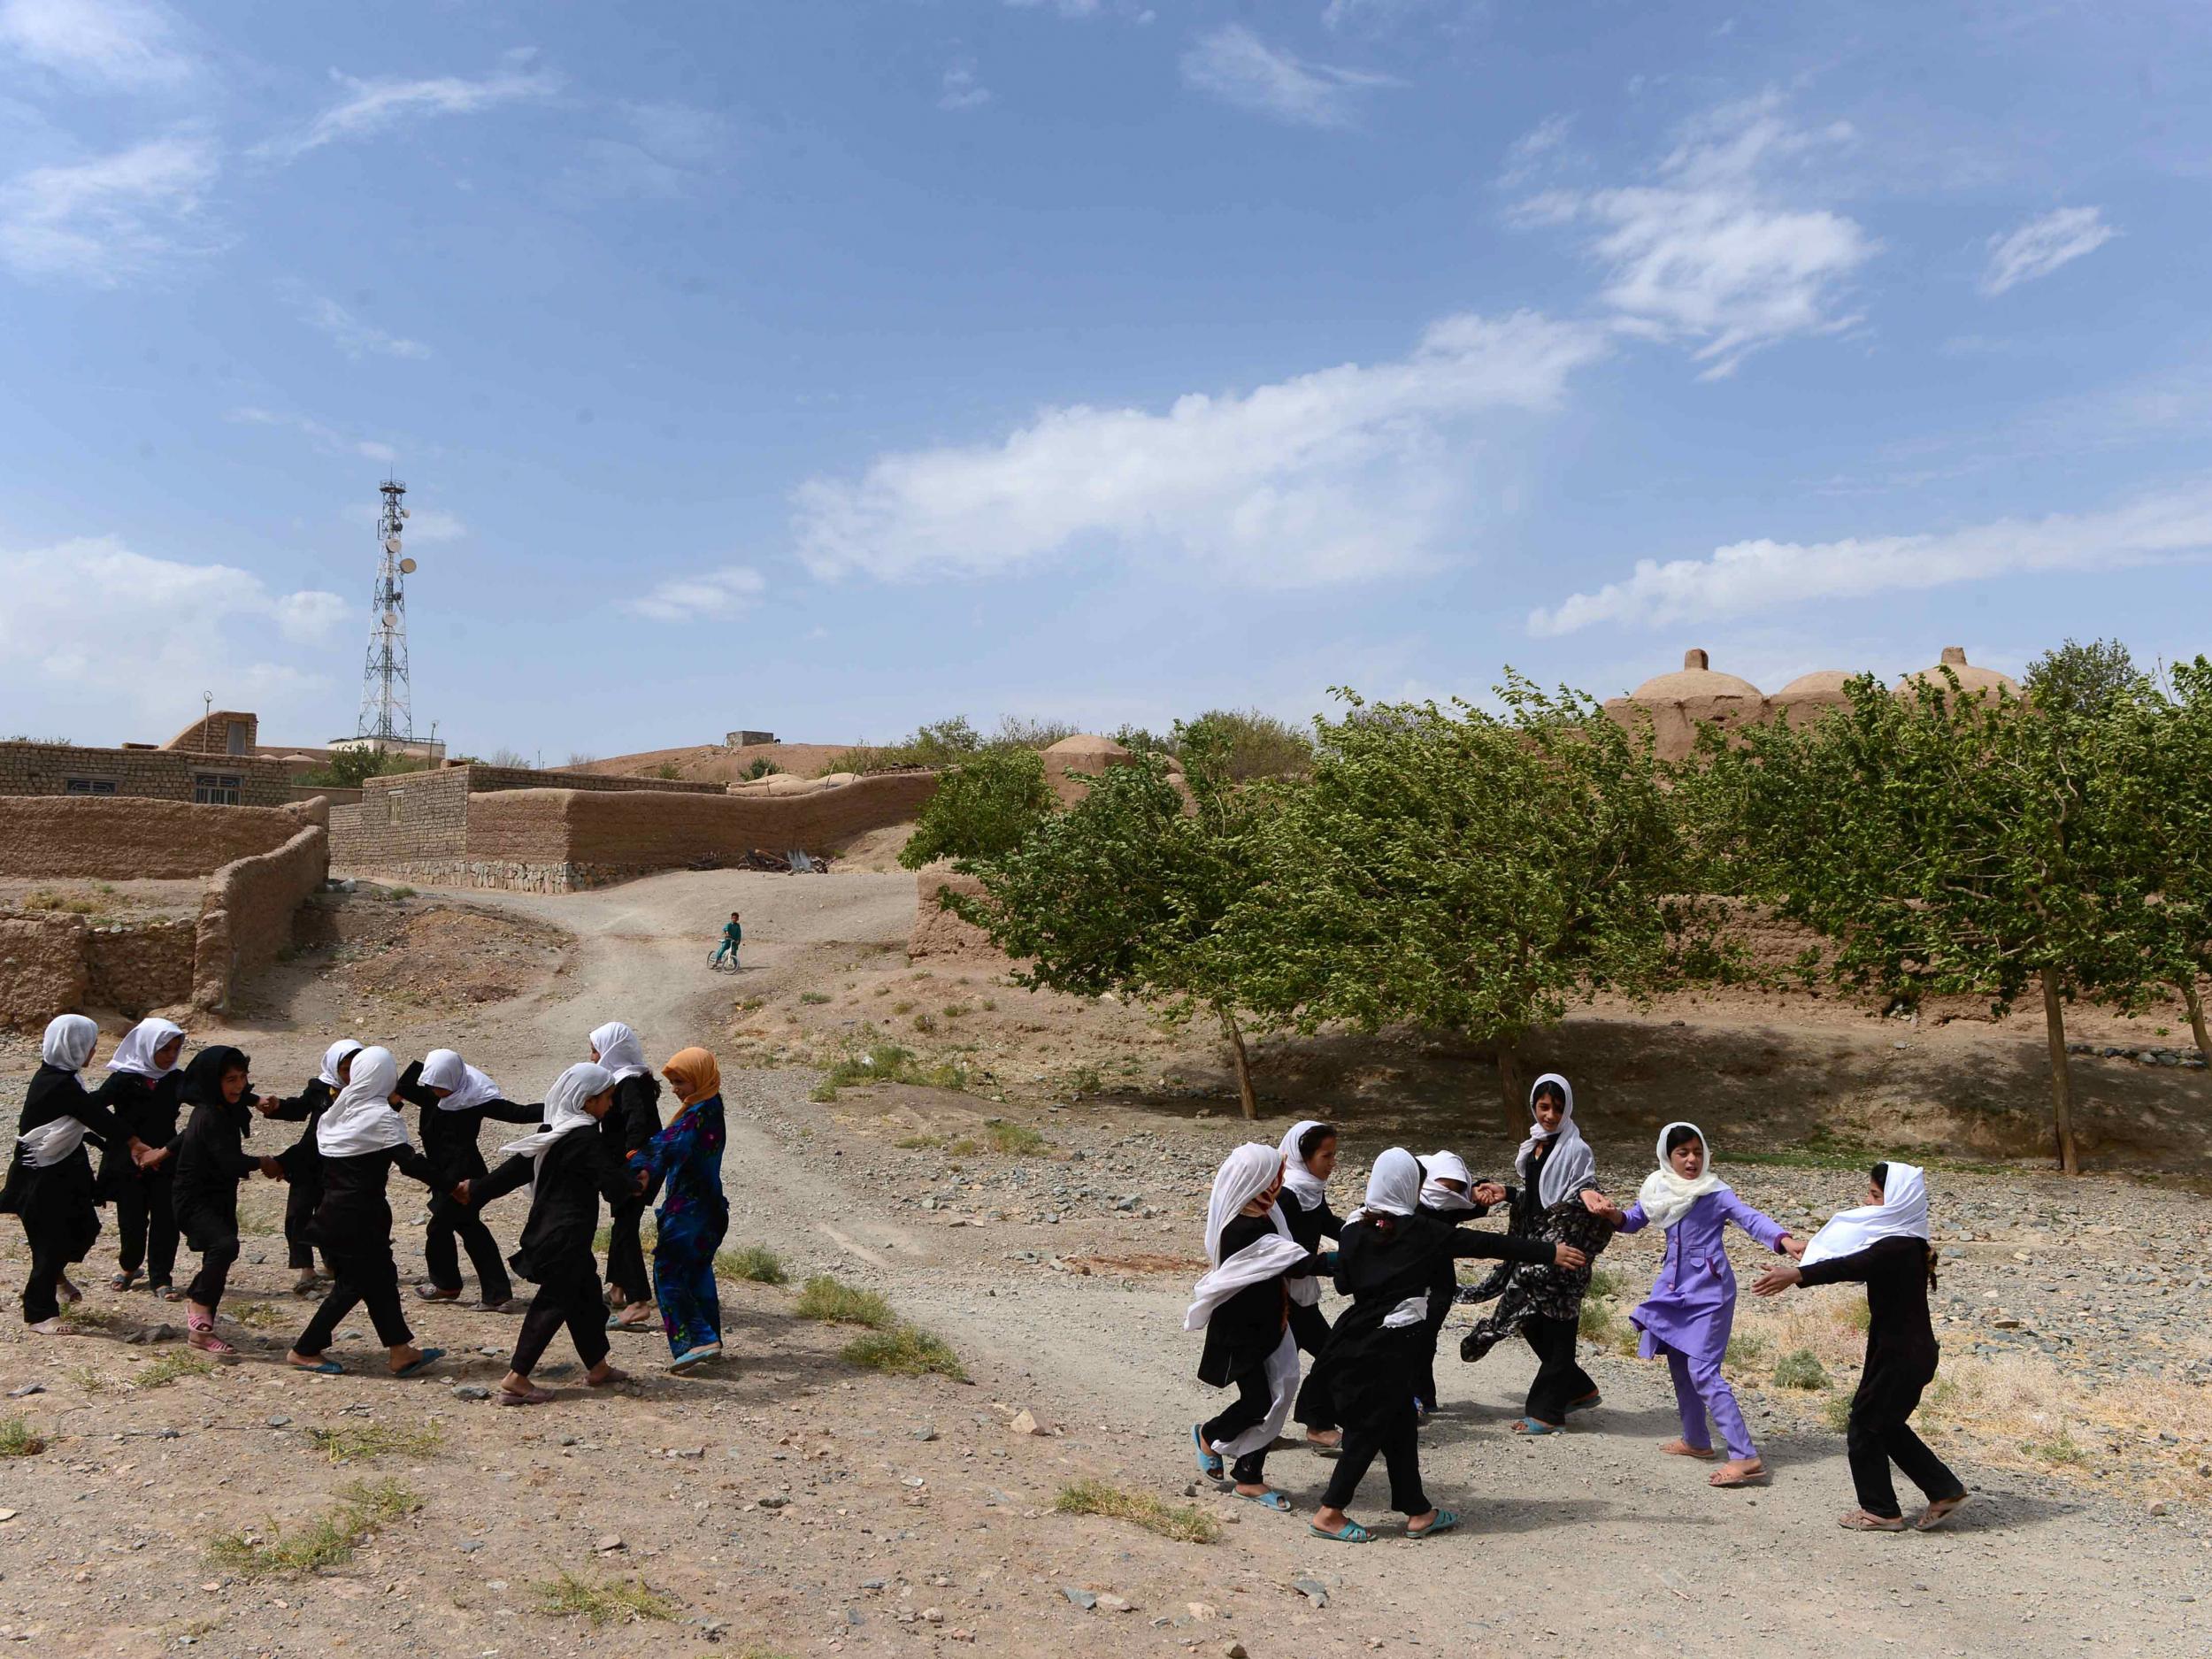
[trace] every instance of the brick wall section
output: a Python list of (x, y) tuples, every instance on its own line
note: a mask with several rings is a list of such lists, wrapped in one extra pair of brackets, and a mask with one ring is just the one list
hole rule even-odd
[(449, 769), (468, 773), (472, 793), (484, 794), (505, 791), (557, 788), (596, 791), (718, 795), (725, 793), (723, 783), (611, 776), (578, 772), (495, 767), (478, 763)]
[(195, 772), (216, 773), (240, 779), (240, 805), (276, 807), (291, 800), (292, 766), (281, 761), (248, 757), (196, 755), (177, 750), (146, 749), (107, 749), (11, 741), (0, 743), (0, 796), (64, 795), (72, 777), (111, 780), (117, 795), (192, 802)]
[(386, 864), (411, 860), (456, 858), (465, 854), (472, 766), (365, 780), (357, 809), (350, 814), (341, 807), (332, 812), (333, 860), (342, 867)]
[(54, 1015), (84, 1006), (88, 978), (84, 940), (90, 930), (82, 918), (0, 916), (0, 1024), (23, 1030), (41, 1030)]
[(238, 860), (219, 870), (210, 881), (196, 929), (192, 1000), (195, 1006), (217, 1012), (228, 1009), (234, 980), (271, 963), (293, 942), (293, 918), (300, 904), (321, 886), (330, 869), (327, 832), (319, 824), (308, 824), (277, 850)]
[(231, 861), (281, 846), (302, 826), (301, 813), (323, 810), (311, 802), (288, 810), (272, 808), (196, 805), (189, 802), (93, 796), (0, 795), (0, 877), (68, 877), (96, 879), (176, 879), (208, 875)]
[(213, 710), (201, 720), (193, 723), (161, 746), (165, 750), (180, 750), (209, 754), (229, 754), (229, 730), (234, 723), (242, 726), (243, 753), (251, 754), (257, 744), (257, 716), (249, 711)]
[(151, 1011), (184, 1003), (190, 998), (194, 982), (197, 927), (193, 920), (174, 920), (127, 927), (90, 930), (84, 942), (88, 983), (82, 997), (85, 1005), (114, 1010), (134, 1019)]

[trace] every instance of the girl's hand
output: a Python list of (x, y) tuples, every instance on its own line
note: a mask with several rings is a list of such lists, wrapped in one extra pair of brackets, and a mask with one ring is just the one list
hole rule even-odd
[(449, 1196), (457, 1205), (468, 1207), (471, 1202), (470, 1196), (471, 1187), (469, 1180), (462, 1180), (450, 1190)]
[(1555, 1263), (1559, 1267), (1573, 1271), (1578, 1271), (1587, 1265), (1587, 1256), (1583, 1251), (1569, 1244), (1560, 1243), (1555, 1247)]
[(1580, 1195), (1588, 1211), (1607, 1220), (1617, 1228), (1624, 1224), (1625, 1213), (1602, 1194), (1593, 1189), (1586, 1189)]
[(1793, 1263), (1783, 1263), (1768, 1269), (1753, 1286), (1754, 1294), (1763, 1297), (1775, 1296), (1801, 1283), (1801, 1271)]
[(1801, 1240), (1792, 1235), (1785, 1234), (1778, 1242), (1778, 1248), (1793, 1259), (1801, 1258), (1808, 1247), (1809, 1240)]
[(283, 1104), (280, 1098), (264, 1095), (257, 1097), (254, 1102), (254, 1109), (264, 1116), (274, 1116)]
[(285, 1179), (284, 1167), (275, 1156), (265, 1156), (260, 1159), (260, 1171), (266, 1179), (280, 1180)]
[(1486, 1206), (1494, 1206), (1505, 1202), (1507, 1195), (1506, 1189), (1502, 1185), (1493, 1182), (1485, 1182), (1475, 1187), (1472, 1194), (1476, 1202)]

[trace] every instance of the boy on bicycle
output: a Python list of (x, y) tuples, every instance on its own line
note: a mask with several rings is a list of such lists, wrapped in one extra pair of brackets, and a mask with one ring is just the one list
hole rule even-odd
[(742, 938), (741, 913), (733, 910), (722, 931), (720, 942), (710, 961), (710, 965), (719, 967), (725, 954), (728, 956), (733, 967), (738, 966), (738, 955)]

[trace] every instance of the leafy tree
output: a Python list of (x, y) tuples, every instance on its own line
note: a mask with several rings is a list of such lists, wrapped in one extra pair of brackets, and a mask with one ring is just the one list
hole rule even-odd
[(1244, 1116), (1257, 1117), (1240, 986), (1212, 943), (1224, 914), (1251, 879), (1247, 863), (1254, 799), (1227, 780), (1218, 733), (1179, 726), (1176, 735), (1188, 778), (1188, 796), (1171, 781), (1164, 755), (1148, 752), (1095, 778), (1072, 809), (1042, 817), (1017, 845), (971, 865), (984, 888), (980, 897), (946, 892), (943, 902), (989, 933), (997, 947), (1024, 964), (1014, 977), (1026, 986), (1089, 996), (1109, 992), (1162, 1002), (1167, 1018), (1182, 1020), (1202, 1011), (1217, 1020), (1231, 1049)]
[(1369, 704), (1347, 691), (1342, 718), (1319, 721), (1310, 775), (1271, 792), (1274, 810), (1253, 816), (1254, 875), (1225, 918), (1216, 971), (1263, 1020), (1309, 1032), (1338, 1021), (1363, 1032), (1399, 1024), (1458, 1033), (1496, 1048), (1504, 1108), (1514, 1118), (1525, 1107), (1519, 1050), (1530, 1036), (1602, 991), (1640, 998), (1697, 964), (1698, 906), (1671, 895), (1698, 892), (1686, 842), (1647, 731), (1627, 731), (1571, 691), (1550, 695), (1509, 674), (1499, 713), (1463, 703)]
[(2022, 683), (2029, 699), (2042, 707), (2084, 717), (2097, 714), (2122, 701), (2139, 701), (2149, 694), (2152, 681), (2137, 669), (2125, 645), (2122, 641), (2100, 640), (2085, 644), (2070, 638), (2032, 662)]
[(963, 862), (999, 857), (1014, 850), (1053, 810), (1054, 800), (1039, 753), (1026, 747), (983, 750), (941, 774), (936, 792), (924, 808), (915, 833), (899, 856), (902, 864), (911, 870), (946, 857)]
[(2212, 972), (2212, 663), (2200, 657), (2173, 670), (2171, 695), (2142, 695), (2116, 699), (2106, 709), (2105, 722), (2124, 750), (2107, 805), (2110, 837), (2139, 870), (2147, 895), (2144, 921), (2150, 978), (2173, 985), (2184, 1000), (2198, 1050), (2212, 1056), (2212, 1048), (2199, 981)]
[(1225, 749), (1224, 768), (1229, 780), (1237, 782), (1302, 776), (1313, 763), (1313, 741), (1304, 731), (1279, 718), (1255, 709), (1209, 710), (1189, 724), (1202, 726), (1217, 733)]
[(331, 750), (325, 764), (301, 773), (302, 780), (311, 785), (329, 787), (357, 788), (368, 778), (413, 772), (426, 769), (427, 762), (402, 751), (365, 745)]
[(2111, 723), (2057, 697), (2030, 708), (2008, 695), (1961, 695), (1955, 677), (1915, 694), (1892, 694), (1870, 675), (1851, 682), (1849, 706), (1802, 730), (1777, 723), (1738, 731), (1732, 750), (1711, 745), (1715, 764), (1731, 786), (1733, 849), (1746, 891), (1826, 938), (1828, 974), (1838, 983), (1911, 1000), (1930, 993), (1987, 995), (2000, 1013), (2033, 990), (2045, 1011), (2058, 1161), (2069, 1174), (2078, 1172), (2064, 1025), (2064, 1003), (2085, 995), (2135, 1002), (2148, 973), (2142, 857), (2121, 833), (2118, 811), (2134, 761)]

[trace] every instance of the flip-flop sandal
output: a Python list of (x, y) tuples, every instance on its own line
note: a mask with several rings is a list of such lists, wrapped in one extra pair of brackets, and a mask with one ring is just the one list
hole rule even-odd
[(1427, 1526), (1417, 1530), (1409, 1526), (1404, 1535), (1410, 1540), (1418, 1541), (1456, 1528), (1460, 1524), (1461, 1517), (1454, 1511), (1439, 1509), (1435, 1520)]
[(118, 1292), (127, 1290), (135, 1280), (137, 1275), (133, 1271), (119, 1271), (111, 1276), (108, 1287)]
[(595, 1389), (610, 1387), (632, 1381), (631, 1374), (618, 1368), (610, 1368), (608, 1374), (602, 1378), (595, 1379), (587, 1375), (586, 1386)]
[(610, 1315), (604, 1328), (611, 1332), (652, 1332), (656, 1327), (650, 1318), (626, 1319), (618, 1315)]
[(1202, 1432), (1202, 1425), (1194, 1425), (1190, 1436), (1197, 1452), (1196, 1463), (1200, 1471), (1210, 1479), (1219, 1480), (1224, 1477), (1225, 1466), (1222, 1457), (1206, 1443)]
[(311, 1364), (303, 1364), (289, 1360), (286, 1362), (288, 1368), (307, 1374), (330, 1376), (345, 1375), (345, 1368), (336, 1361), (326, 1358)]
[(1969, 1501), (1970, 1494), (1962, 1494), (1954, 1498), (1938, 1501), (1929, 1505), (1913, 1524), (1915, 1530), (1925, 1532), (1939, 1529)]
[(150, 1294), (165, 1302), (177, 1302), (185, 1300), (183, 1294), (175, 1288), (173, 1285), (166, 1284), (149, 1287)]
[(1372, 1533), (1359, 1523), (1348, 1519), (1342, 1530), (1335, 1532), (1327, 1531), (1314, 1524), (1309, 1523), (1309, 1532), (1310, 1535), (1327, 1540), (1353, 1544), (1363, 1544), (1372, 1540)]
[(1241, 1500), (1277, 1512), (1288, 1512), (1293, 1507), (1290, 1500), (1284, 1494), (1277, 1491), (1270, 1490), (1260, 1494), (1253, 1494), (1240, 1493), (1235, 1494)]
[(1567, 1404), (1563, 1409), (1570, 1414), (1595, 1408), (1602, 1404), (1601, 1394), (1594, 1390), (1589, 1394)]
[(1710, 1447), (1703, 1448), (1691, 1448), (1682, 1441), (1665, 1443), (1659, 1449), (1663, 1455), (1683, 1456), (1702, 1461), (1714, 1461), (1719, 1455), (1717, 1449)]
[(1308, 1449), (1323, 1457), (1337, 1457), (1342, 1453), (1342, 1443), (1340, 1440), (1333, 1443), (1319, 1441), (1309, 1436), (1304, 1442)]
[(494, 1393), (493, 1404), (502, 1407), (525, 1407), (550, 1403), (556, 1397), (551, 1391), (533, 1386), (522, 1392), (502, 1388)]
[(1717, 1474), (1709, 1478), (1709, 1485), (1717, 1489), (1737, 1489), (1766, 1484), (1770, 1479), (1770, 1471), (1763, 1468), (1729, 1478)]
[(1859, 1509), (1843, 1514), (1838, 1523), (1843, 1529), (1862, 1532), (1899, 1532), (1906, 1530), (1906, 1524), (1901, 1517), (1877, 1517)]
[(722, 1357), (722, 1350), (718, 1345), (710, 1345), (687, 1351), (672, 1360), (668, 1368), (672, 1373), (683, 1374)]
[(1532, 1437), (1565, 1433), (1565, 1425), (1552, 1425), (1532, 1417), (1524, 1416), (1513, 1428), (1514, 1432)]
[(428, 1348), (422, 1350), (416, 1360), (403, 1367), (390, 1371), (389, 1374), (396, 1378), (408, 1378), (418, 1374), (444, 1356), (445, 1350), (439, 1348)]
[(427, 1302), (457, 1302), (463, 1294), (460, 1287), (449, 1291), (430, 1285), (418, 1284), (412, 1287), (414, 1295), (419, 1300)]

